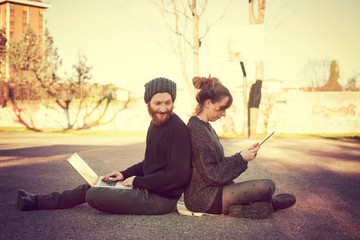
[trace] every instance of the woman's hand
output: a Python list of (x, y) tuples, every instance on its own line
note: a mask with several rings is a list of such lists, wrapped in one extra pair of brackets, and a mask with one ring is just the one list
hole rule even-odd
[(123, 180), (124, 178), (122, 174), (122, 173), (115, 171), (113, 172), (109, 174), (108, 174), (102, 178), (103, 181), (107, 181), (111, 176), (113, 182)]
[(249, 161), (253, 160), (256, 156), (258, 151), (260, 150), (259, 143), (257, 143), (255, 144), (250, 147), (245, 149), (240, 153), (244, 160), (245, 161)]

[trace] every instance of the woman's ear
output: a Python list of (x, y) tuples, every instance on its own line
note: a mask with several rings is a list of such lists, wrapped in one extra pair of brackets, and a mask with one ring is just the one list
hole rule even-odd
[(204, 101), (204, 106), (207, 108), (209, 108), (211, 104), (212, 104), (211, 99), (208, 99)]

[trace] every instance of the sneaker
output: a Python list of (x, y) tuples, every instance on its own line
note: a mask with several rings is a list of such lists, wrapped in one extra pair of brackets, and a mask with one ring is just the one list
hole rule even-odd
[(22, 211), (25, 211), (32, 210), (36, 209), (37, 199), (36, 195), (31, 194), (26, 192), (26, 191), (20, 189), (18, 190), (17, 201), (17, 208)]
[(296, 203), (296, 199), (294, 195), (290, 194), (279, 194), (272, 199), (272, 204), (274, 212), (275, 211), (282, 209), (288, 208), (292, 206)]
[(271, 214), (273, 210), (272, 208), (272, 204), (267, 202), (257, 202), (247, 205), (233, 205), (229, 207), (229, 215), (235, 217), (241, 218), (262, 219), (268, 218)]

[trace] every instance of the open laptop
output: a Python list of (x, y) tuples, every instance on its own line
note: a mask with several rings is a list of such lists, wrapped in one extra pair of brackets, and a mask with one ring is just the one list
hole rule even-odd
[(128, 189), (132, 189), (132, 187), (124, 186), (122, 185), (123, 181), (119, 181), (113, 182), (111, 177), (107, 180), (109, 181), (102, 181), (102, 176), (99, 177), (82, 158), (76, 153), (75, 153), (67, 159), (67, 160), (84, 179), (88, 182), (91, 187), (106, 187), (111, 188)]

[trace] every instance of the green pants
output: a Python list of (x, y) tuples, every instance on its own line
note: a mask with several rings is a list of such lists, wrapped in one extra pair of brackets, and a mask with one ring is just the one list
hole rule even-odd
[(174, 210), (178, 199), (171, 199), (165, 198), (153, 193), (149, 193), (148, 190), (144, 189), (137, 188), (133, 189), (122, 189), (100, 188), (90, 188), (86, 194), (86, 202), (93, 207), (99, 210), (114, 213), (124, 214), (145, 215), (157, 215), (169, 213)]

